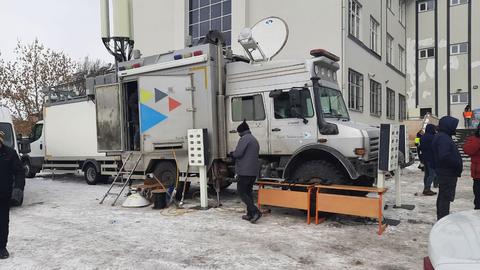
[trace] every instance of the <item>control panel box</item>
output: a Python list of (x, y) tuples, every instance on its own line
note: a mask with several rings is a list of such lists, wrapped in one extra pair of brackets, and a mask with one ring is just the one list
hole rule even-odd
[(405, 125), (400, 125), (399, 128), (399, 150), (404, 156), (404, 163), (407, 164), (410, 162), (410, 153), (409, 148), (408, 133), (407, 126)]
[(207, 129), (187, 129), (188, 145), (188, 160), (190, 166), (206, 166), (208, 163), (208, 155), (207, 151), (208, 147), (208, 134)]
[(398, 164), (399, 142), (400, 138), (399, 125), (391, 124), (381, 124), (380, 131), (380, 138), (379, 161), (379, 170), (384, 171), (392, 171), (398, 169)]

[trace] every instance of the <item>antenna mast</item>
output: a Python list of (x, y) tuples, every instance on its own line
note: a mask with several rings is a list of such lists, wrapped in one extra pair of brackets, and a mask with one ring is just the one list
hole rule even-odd
[(131, 58), (134, 46), (133, 29), (132, 0), (112, 0), (113, 35), (110, 35), (110, 0), (100, 0), (101, 24), (101, 31), (102, 41), (109, 53), (115, 57), (116, 62), (122, 62), (130, 60)]

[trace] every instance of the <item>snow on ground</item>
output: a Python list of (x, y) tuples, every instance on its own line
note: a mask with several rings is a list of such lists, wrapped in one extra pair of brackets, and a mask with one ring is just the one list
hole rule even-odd
[[(422, 176), (416, 166), (412, 166), (404, 171), (402, 180), (404, 188), (404, 203), (417, 205), (413, 211), (388, 208), (385, 216), (402, 220), (399, 226), (388, 228), (381, 237), (376, 234), (377, 226), (373, 221), (367, 224), (350, 218), (335, 218), (319, 225), (307, 225), (305, 215), (297, 210), (275, 209), (254, 225), (242, 220), (242, 205), (234, 193), (234, 186), (222, 193), (223, 207), (219, 209), (214, 208), (202, 211), (154, 210), (150, 207), (138, 209), (126, 209), (119, 206), (111, 207), (109, 203), (99, 205), (99, 200), (107, 189), (107, 185), (87, 186), (80, 176), (66, 176), (52, 180), (46, 176), (27, 180), (24, 205), (20, 208), (11, 209), (11, 231), (8, 248), (12, 258), (0, 262), (0, 269), (382, 269), (387, 270), (422, 269), (422, 258), (427, 255), (428, 234), (436, 219), (435, 197), (415, 196), (414, 193), (422, 191)], [(451, 208), (454, 212), (473, 208), (472, 182), (466, 174), (458, 183), (456, 200)], [(393, 204), (394, 190), (387, 193), (387, 204)], [(393, 188), (393, 179), (386, 184)]]

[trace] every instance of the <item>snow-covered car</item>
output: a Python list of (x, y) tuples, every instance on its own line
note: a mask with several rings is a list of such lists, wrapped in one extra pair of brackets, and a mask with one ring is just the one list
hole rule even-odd
[(476, 270), (480, 269), (480, 210), (470, 210), (452, 214), (443, 218), (434, 225), (430, 233), (429, 240), (429, 256), (424, 259), (424, 269), (428, 270), (432, 269), (437, 270)]

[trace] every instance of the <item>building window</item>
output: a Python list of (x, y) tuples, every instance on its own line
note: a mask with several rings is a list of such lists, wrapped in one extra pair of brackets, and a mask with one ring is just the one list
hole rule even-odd
[(417, 3), (418, 11), (419, 12), (423, 12), (430, 11), (434, 10), (435, 6), (435, 0), (430, 0), (426, 1), (422, 1)]
[(399, 20), (402, 25), (405, 26), (406, 18), (406, 1), (404, 0), (399, 0)]
[(466, 0), (450, 0), (450, 6), (460, 5), (462, 4), (466, 4), (470, 1)]
[(381, 84), (373, 80), (370, 80), (370, 114), (374, 116), (380, 117), (381, 116), (382, 108), (382, 88)]
[(360, 37), (360, 16), (361, 6), (358, 1), (354, 0), (349, 0), (349, 33), (355, 37), (359, 39)]
[(386, 116), (388, 119), (395, 120), (395, 91), (389, 88), (387, 88), (387, 95), (386, 100), (387, 104), (386, 111)]
[(211, 30), (218, 30), (222, 32), (224, 36), (226, 45), (231, 47), (231, 0), (189, 0), (189, 34), (192, 38), (193, 45), (197, 43)]
[(399, 56), (398, 65), (399, 69), (401, 72), (405, 72), (405, 49), (401, 46), (400, 45), (398, 46), (399, 52)]
[(274, 98), (274, 115), (275, 119), (299, 118), (299, 114), (300, 115), (306, 118), (310, 118), (314, 116), (314, 110), (312, 101), (309, 90), (300, 90), (300, 103), (299, 107), (294, 106), (291, 102), (291, 98), (290, 97), (289, 92), (284, 92)]
[(400, 94), (399, 95), (399, 121), (407, 120), (406, 119), (407, 115), (406, 110), (406, 100), (404, 95)]
[(420, 49), (418, 53), (418, 57), (419, 59), (423, 59), (435, 57), (435, 48), (428, 48), (424, 49)]
[(388, 7), (391, 11), (392, 9), (392, 0), (386, 0), (387, 4), (387, 9)]
[(379, 37), (379, 23), (372, 17), (370, 17), (370, 49), (373, 51), (378, 53), (379, 49), (379, 41), (378, 43)]
[(232, 121), (242, 121), (246, 119), (248, 121), (256, 121), (265, 120), (265, 112), (264, 107), (263, 100), (261, 95), (251, 95), (253, 96), (234, 97), (231, 102), (232, 110)]
[(363, 111), (363, 75), (353, 70), (349, 69), (349, 86), (348, 97), (349, 103), (348, 101), (349, 109), (350, 109), (358, 111)]
[(466, 93), (459, 93), (451, 94), (450, 96), (450, 100), (451, 104), (463, 104), (468, 103), (468, 93), (464, 92)]
[(458, 44), (454, 44), (450, 45), (450, 54), (453, 55), (464, 54), (468, 53), (468, 43), (460, 43)]
[(392, 63), (393, 47), (393, 37), (389, 34), (387, 33), (386, 50), (386, 55), (387, 63)]

